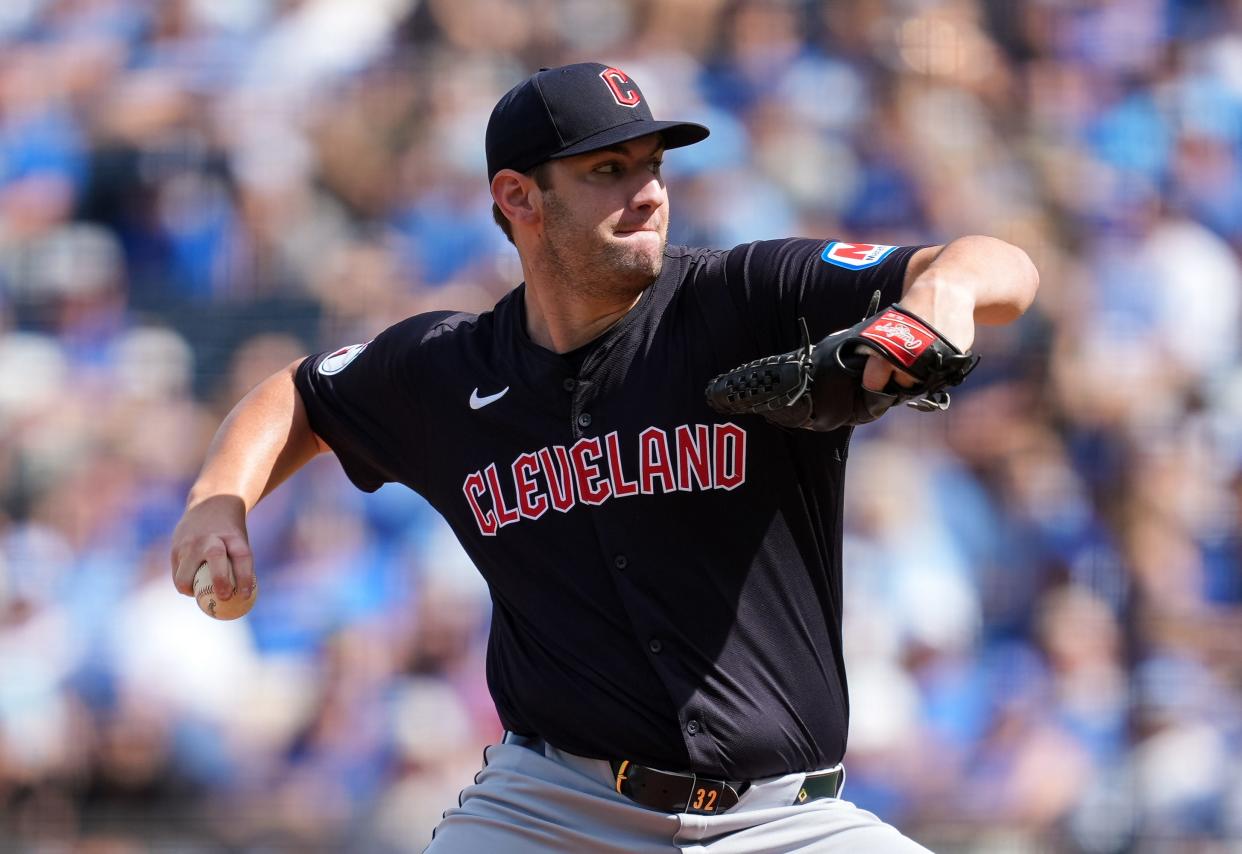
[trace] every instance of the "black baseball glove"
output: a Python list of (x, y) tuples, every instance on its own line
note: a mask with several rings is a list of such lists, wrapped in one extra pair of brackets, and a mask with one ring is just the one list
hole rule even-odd
[[(948, 387), (960, 384), (978, 363), (979, 357), (959, 350), (922, 319), (896, 305), (877, 313), (880, 294), (876, 291), (866, 317), (853, 327), (829, 335), (812, 346), (804, 319), (800, 319), (803, 342), (797, 350), (756, 360), (714, 378), (705, 389), (708, 405), (723, 414), (758, 414), (781, 426), (824, 431), (871, 422), (902, 401), (922, 411), (945, 410), (949, 405)], [(869, 356), (877, 354), (916, 379), (916, 384), (907, 388), (892, 379), (881, 392), (862, 387), (862, 375)]]

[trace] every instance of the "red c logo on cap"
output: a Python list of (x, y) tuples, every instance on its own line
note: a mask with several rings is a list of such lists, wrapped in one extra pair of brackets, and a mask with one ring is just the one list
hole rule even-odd
[(618, 105), (632, 108), (641, 101), (641, 95), (637, 87), (625, 73), (617, 68), (610, 67), (602, 71), (599, 76), (606, 83)]

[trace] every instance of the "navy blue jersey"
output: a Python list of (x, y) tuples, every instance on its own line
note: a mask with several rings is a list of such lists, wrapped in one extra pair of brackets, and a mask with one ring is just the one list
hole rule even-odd
[(842, 490), (849, 429), (820, 433), (777, 429), (759, 417), (722, 418), (706, 406), (703, 389), (712, 377), (743, 362), (798, 346), (798, 317), (806, 317), (813, 341), (861, 320), (877, 288), (885, 306), (897, 300), (912, 248), (792, 239), (754, 243), (723, 251), (668, 247), (662, 272), (629, 313), (574, 359), (533, 344), (526, 331), (522, 285), (482, 315), (442, 312), (417, 315), (389, 328), (368, 344), (307, 358), (295, 376), (314, 431), (334, 450), (351, 480), (365, 491), (396, 481), (421, 493), (447, 520), (490, 587), (494, 605), (487, 663), (488, 684), (504, 725), (589, 758), (619, 758), (730, 779), (749, 779), (834, 765), (844, 755), (848, 708), (841, 644), (841, 552)]

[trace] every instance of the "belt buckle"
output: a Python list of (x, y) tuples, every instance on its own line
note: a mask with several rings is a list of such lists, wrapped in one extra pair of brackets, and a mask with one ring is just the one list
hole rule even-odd
[(839, 764), (833, 768), (823, 771), (810, 773), (805, 776), (803, 784), (795, 799), (795, 805), (805, 803), (810, 800), (826, 797), (834, 798), (839, 797), (843, 788), (846, 776), (844, 765)]
[(684, 812), (688, 814), (705, 815), (713, 815), (721, 808), (725, 793), (728, 788), (727, 781), (704, 777), (695, 774), (693, 780), (690, 793)]

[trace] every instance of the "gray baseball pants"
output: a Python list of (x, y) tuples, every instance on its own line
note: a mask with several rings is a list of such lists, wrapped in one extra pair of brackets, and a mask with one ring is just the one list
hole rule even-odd
[(873, 815), (842, 799), (823, 799), (793, 806), (804, 775), (799, 773), (753, 782), (728, 812), (713, 816), (663, 813), (635, 804), (616, 791), (609, 763), (568, 754), (540, 740), (529, 740), (509, 734), (502, 743), (486, 748), (483, 767), (472, 785), (463, 790), (459, 806), (446, 812), (424, 854), (545, 854), (549, 852), (580, 854), (780, 854), (785, 851), (824, 854), (913, 854), (928, 851)]

